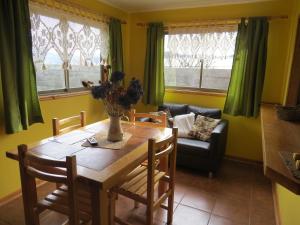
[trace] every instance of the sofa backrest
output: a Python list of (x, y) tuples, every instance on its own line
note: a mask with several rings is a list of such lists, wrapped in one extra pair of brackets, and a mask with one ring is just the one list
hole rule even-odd
[(168, 103), (164, 103), (163, 105), (158, 107), (159, 112), (160, 111), (163, 111), (167, 109), (169, 109), (170, 112), (172, 116), (173, 117), (178, 115), (187, 114), (187, 110), (188, 106), (187, 104), (178, 104)]
[(173, 117), (179, 115), (186, 114), (192, 112), (196, 114), (197, 115), (201, 115), (217, 119), (220, 119), (222, 114), (220, 109), (214, 108), (207, 108), (196, 106), (184, 104), (178, 104), (168, 103), (164, 103), (163, 105), (158, 107), (158, 108), (159, 111), (163, 111), (168, 108), (169, 109), (172, 116)]
[(213, 118), (216, 119), (220, 119), (222, 114), (220, 109), (214, 108), (208, 108), (200, 107), (196, 106), (188, 105), (187, 112), (188, 113), (192, 112), (196, 114), (196, 115), (200, 115)]

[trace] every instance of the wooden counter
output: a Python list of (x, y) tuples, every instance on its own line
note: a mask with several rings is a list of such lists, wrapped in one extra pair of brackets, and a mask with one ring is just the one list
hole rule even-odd
[(266, 105), (268, 104), (262, 106), (261, 111), (261, 115), (263, 150), (263, 155), (264, 169), (265, 175), (273, 181), (278, 183), (285, 187), (296, 194), (300, 196), (300, 180), (294, 178), (291, 173), (285, 165), (280, 155), (279, 156), (279, 151), (300, 152), (300, 123), (290, 122), (284, 121), (278, 119), (274, 105)]

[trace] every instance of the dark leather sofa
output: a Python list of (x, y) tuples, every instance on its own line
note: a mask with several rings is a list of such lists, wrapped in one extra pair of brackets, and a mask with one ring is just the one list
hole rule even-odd
[[(177, 165), (208, 172), (211, 177), (215, 171), (216, 172), (220, 165), (224, 155), (226, 146), (227, 135), (228, 125), (228, 121), (223, 119), (214, 130), (210, 139), (208, 142), (206, 142), (194, 139), (182, 138), (178, 138), (177, 157)], [(173, 117), (177, 115), (186, 114), (191, 112), (195, 113), (196, 116), (200, 114), (201, 115), (211, 117), (217, 119), (221, 118), (221, 109), (205, 108), (184, 104), (178, 104), (166, 103), (163, 105), (158, 107), (159, 111), (168, 109)]]

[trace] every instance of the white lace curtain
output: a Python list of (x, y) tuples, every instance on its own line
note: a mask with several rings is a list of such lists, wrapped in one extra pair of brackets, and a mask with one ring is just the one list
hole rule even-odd
[(169, 67), (178, 68), (199, 67), (203, 66), (205, 69), (214, 68), (231, 69), (233, 55), (234, 53), (237, 30), (237, 24), (209, 24), (201, 25), (191, 23), (193, 24), (167, 24), (168, 31), (168, 35), (165, 36), (165, 66)]
[[(107, 23), (103, 21), (90, 20), (83, 17), (68, 14), (64, 11), (60, 11), (56, 9), (46, 8), (37, 4), (31, 3), (30, 6), (32, 31), (33, 57), (35, 64), (45, 70), (49, 62), (48, 58), (57, 58), (52, 55), (59, 56), (61, 62), (64, 69), (72, 67), (72, 64), (84, 66), (99, 66), (105, 59), (107, 61), (109, 45), (108, 36), (109, 32)], [(57, 64), (54, 62), (50, 60), (50, 64)]]

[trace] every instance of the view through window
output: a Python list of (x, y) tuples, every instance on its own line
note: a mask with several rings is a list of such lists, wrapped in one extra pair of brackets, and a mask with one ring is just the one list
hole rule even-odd
[(165, 85), (171, 87), (179, 87), (203, 89), (209, 89), (225, 91), (227, 90), (229, 84), (237, 32), (233, 31), (212, 32), (192, 33), (185, 33), (165, 35), (165, 54), (164, 58), (165, 72)]
[(96, 82), (100, 81), (100, 64), (107, 59), (108, 53), (108, 26), (104, 23), (97, 26), (87, 23), (84, 19), (84, 22), (73, 21), (62, 17), (45, 15), (35, 11), (31, 10), (32, 44), (33, 59), (35, 65), (38, 91), (48, 91), (67, 90), (82, 87), (81, 80), (90, 80)]

